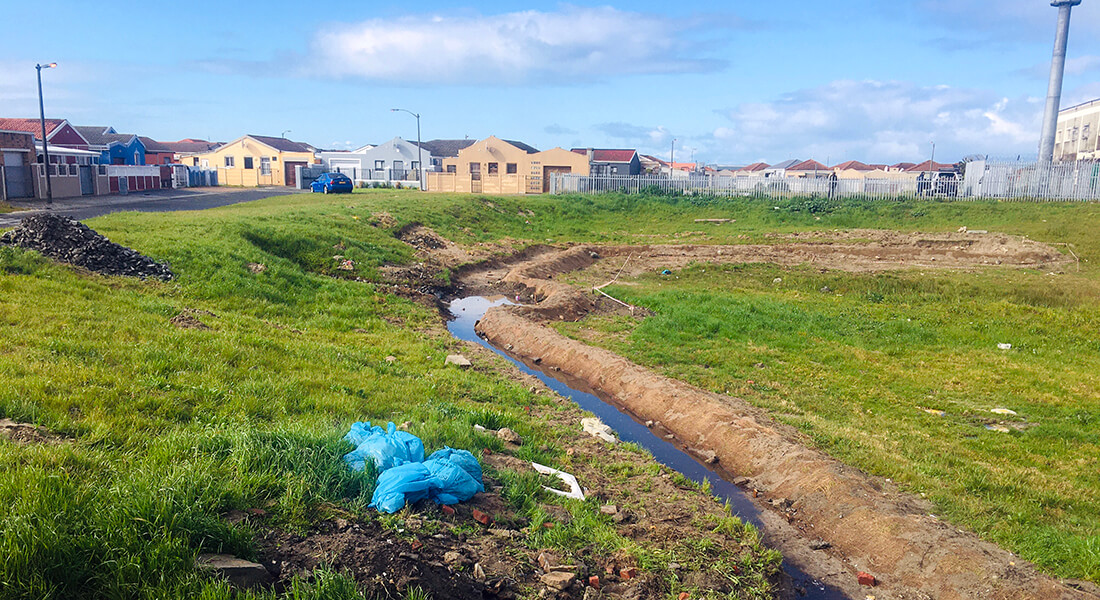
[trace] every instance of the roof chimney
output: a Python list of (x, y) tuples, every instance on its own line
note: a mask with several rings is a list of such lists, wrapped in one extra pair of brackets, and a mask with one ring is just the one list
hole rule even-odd
[(594, 149), (592, 148), (587, 148), (586, 154), (589, 161), (591, 163), (594, 159)]

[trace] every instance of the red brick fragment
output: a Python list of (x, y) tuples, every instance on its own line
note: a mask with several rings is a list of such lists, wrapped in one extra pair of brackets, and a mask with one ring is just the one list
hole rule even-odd
[(620, 577), (626, 580), (631, 579), (637, 576), (637, 570), (634, 566), (620, 570)]
[(876, 578), (872, 575), (868, 573), (862, 571), (857, 573), (857, 579), (859, 584), (864, 586), (873, 587), (877, 584)]
[(422, 548), (423, 544), (418, 540), (414, 540), (411, 544), (411, 546), (412, 550), (416, 551)]
[(687, 592), (681, 592), (678, 597), (678, 600), (687, 600), (690, 598), (690, 594)]
[(589, 577), (588, 581), (588, 585), (596, 589), (600, 589), (600, 581), (599, 576), (593, 576)]
[(473, 519), (485, 526), (489, 526), (493, 524), (493, 520), (491, 516), (477, 509), (472, 509), (472, 515)]
[(545, 522), (541, 525), (546, 529), (550, 529), (554, 528), (556, 524), (552, 522)]
[(455, 515), (455, 509), (450, 506), (446, 505), (441, 506), (441, 511), (446, 515), (451, 516)]

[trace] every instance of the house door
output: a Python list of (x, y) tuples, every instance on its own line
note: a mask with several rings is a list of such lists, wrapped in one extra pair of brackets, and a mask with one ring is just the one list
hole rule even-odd
[(80, 165), (79, 168), (81, 195), (91, 195), (95, 193), (95, 185), (93, 177), (93, 167), (89, 165)]
[(542, 193), (549, 193), (550, 189), (550, 180), (552, 174), (566, 174), (571, 173), (571, 167), (567, 167), (545, 166), (543, 174), (543, 184)]
[(481, 163), (471, 163), (469, 164), (471, 180), (471, 193), (482, 193), (483, 187), (481, 169)]
[(284, 173), (285, 177), (284, 180), (287, 187), (297, 187), (297, 181), (295, 175), (295, 167), (298, 166), (305, 167), (307, 163), (301, 162), (284, 162)]
[(6, 152), (4, 155), (4, 184), (7, 198), (22, 198), (31, 196), (31, 192), (30, 179), (28, 175), (28, 166), (24, 164), (24, 158), (22, 153), (14, 152)]

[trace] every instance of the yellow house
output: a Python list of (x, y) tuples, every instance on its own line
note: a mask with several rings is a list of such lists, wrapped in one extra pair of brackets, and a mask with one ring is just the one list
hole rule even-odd
[(589, 162), (587, 156), (559, 148), (540, 152), (536, 149), (523, 143), (489, 137), (459, 151), (457, 157), (447, 158), (443, 160), (443, 172), (428, 173), (427, 191), (446, 192), (506, 194), (544, 193), (549, 191), (550, 175), (556, 173), (589, 174)]
[(246, 135), (236, 140), (222, 145), (210, 151), (181, 156), (180, 160), (184, 164), (206, 168), (217, 169), (219, 184), (246, 187), (269, 186), (296, 186), (295, 166), (304, 167), (315, 163), (314, 149), (308, 145), (277, 137)]

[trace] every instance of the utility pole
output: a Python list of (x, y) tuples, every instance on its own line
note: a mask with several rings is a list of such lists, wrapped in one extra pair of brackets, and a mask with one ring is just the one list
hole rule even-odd
[(1049, 80), (1047, 100), (1044, 113), (1042, 130), (1039, 148), (1039, 162), (1050, 164), (1053, 160), (1057, 122), (1064, 71), (1071, 11), (1072, 7), (1081, 4), (1081, 0), (1052, 0), (1051, 6), (1058, 8), (1058, 20)]
[(674, 158), (675, 144), (677, 140), (674, 138), (671, 143), (670, 160), (670, 170), (669, 174), (671, 179), (673, 178), (674, 162), (675, 164)]
[(41, 72), (43, 68), (49, 69), (57, 67), (57, 63), (50, 63), (46, 65), (36, 64), (38, 88), (40, 107), (40, 122), (42, 133), (42, 139), (44, 158), (44, 168), (46, 176), (46, 187), (47, 205), (52, 205), (52, 189), (50, 171), (50, 163), (45, 122), (44, 117), (44, 108), (42, 88)]
[(420, 191), (425, 191), (424, 165), (423, 161), (421, 141), (420, 114), (406, 109), (394, 108), (390, 112), (395, 112), (399, 111), (406, 112), (412, 115), (416, 118), (417, 126), (418, 167), (418, 174)]

